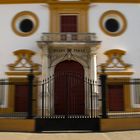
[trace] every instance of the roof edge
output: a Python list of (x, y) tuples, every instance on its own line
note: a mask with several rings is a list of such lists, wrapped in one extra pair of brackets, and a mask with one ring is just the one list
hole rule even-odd
[[(52, 0), (54, 1), (50, 0), (19, 0), (21, 1), (17, 0), (0, 0), (0, 4), (27, 4), (31, 3), (29, 4), (34, 3), (58, 3), (58, 0)], [(140, 3), (140, 0), (80, 0), (82, 1), (78, 3), (82, 3), (83, 2), (84, 4), (85, 1), (89, 1), (89, 3)], [(67, 3), (65, 2), (63, 1), (63, 3)], [(61, 0), (60, 3), (62, 3)], [(75, 1), (72, 2), (75, 3)]]

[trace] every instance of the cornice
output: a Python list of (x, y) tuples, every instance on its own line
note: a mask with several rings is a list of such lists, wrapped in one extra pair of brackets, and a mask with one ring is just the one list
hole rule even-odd
[(96, 3), (140, 3), (140, 0), (90, 0), (90, 3), (93, 3), (91, 2)]
[(56, 4), (72, 3), (78, 3), (76, 4), (85, 3), (140, 3), (140, 0), (88, 0), (74, 1), (73, 2), (71, 1), (67, 2), (55, 0), (0, 0), (0, 4), (24, 4), (39, 3), (46, 3), (51, 4), (56, 3), (54, 4), (58, 3)]
[[(29, 72), (14, 72), (8, 71), (10, 72), (5, 72), (6, 75), (11, 76), (26, 76), (31, 73)], [(37, 75), (41, 75), (41, 72), (35, 72), (32, 74)]]
[(65, 9), (63, 10), (67, 9), (72, 10), (78, 10), (76, 9), (80, 10), (78, 9), (84, 10), (88, 9), (89, 2), (88, 4), (86, 3), (73, 3), (75, 4), (71, 3), (50, 3), (49, 5), (50, 9), (55, 9), (59, 10), (62, 9), (60, 10)]
[[(117, 75), (123, 76), (132, 75), (134, 73), (132, 72), (119, 72), (115, 71), (117, 72), (105, 72), (105, 74), (110, 75), (116, 76)], [(98, 72), (98, 75), (103, 74), (102, 72)]]
[(28, 3), (26, 4), (37, 3), (46, 3), (46, 1), (44, 0), (0, 0), (0, 4), (25, 4)]

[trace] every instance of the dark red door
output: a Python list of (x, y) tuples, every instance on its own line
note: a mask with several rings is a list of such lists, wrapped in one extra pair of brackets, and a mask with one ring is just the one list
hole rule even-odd
[(124, 111), (124, 100), (123, 89), (123, 85), (109, 85), (108, 88), (108, 101), (109, 111)]
[(28, 86), (24, 85), (16, 85), (15, 88), (15, 112), (27, 112), (28, 106)]
[(82, 65), (77, 62), (73, 61), (63, 61), (56, 66), (55, 71), (55, 83), (54, 98), (55, 114), (65, 115), (68, 114), (84, 114), (84, 105), (85, 107), (84, 100), (84, 71)]
[(75, 15), (62, 15), (61, 18), (61, 32), (77, 32), (77, 16)]
[[(75, 15), (62, 15), (61, 17), (60, 24), (61, 24), (60, 28), (60, 32), (73, 32), (71, 33), (77, 32), (77, 16)], [(70, 37), (67, 33), (67, 36), (66, 34), (62, 34), (61, 36), (61, 40), (70, 40), (68, 41), (73, 40), (77, 40), (77, 38), (76, 34), (72, 34)]]

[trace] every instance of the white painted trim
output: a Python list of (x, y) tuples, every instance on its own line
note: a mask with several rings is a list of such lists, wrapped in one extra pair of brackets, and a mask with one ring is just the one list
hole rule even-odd
[[(0, 104), (0, 108), (7, 108), (8, 106), (8, 86), (10, 85), (6, 84), (8, 85), (3, 84), (5, 85), (0, 85), (1, 91), (0, 92), (2, 92), (3, 100), (1, 106)], [(7, 80), (6, 83), (8, 82)]]

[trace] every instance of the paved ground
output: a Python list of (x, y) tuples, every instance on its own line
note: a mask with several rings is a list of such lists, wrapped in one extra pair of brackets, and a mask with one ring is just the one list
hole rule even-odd
[(67, 133), (53, 133), (55, 132), (47, 133), (22, 133), (6, 132), (0, 132), (0, 140), (140, 140), (140, 130), (138, 131), (125, 131), (115, 132), (99, 133)]

